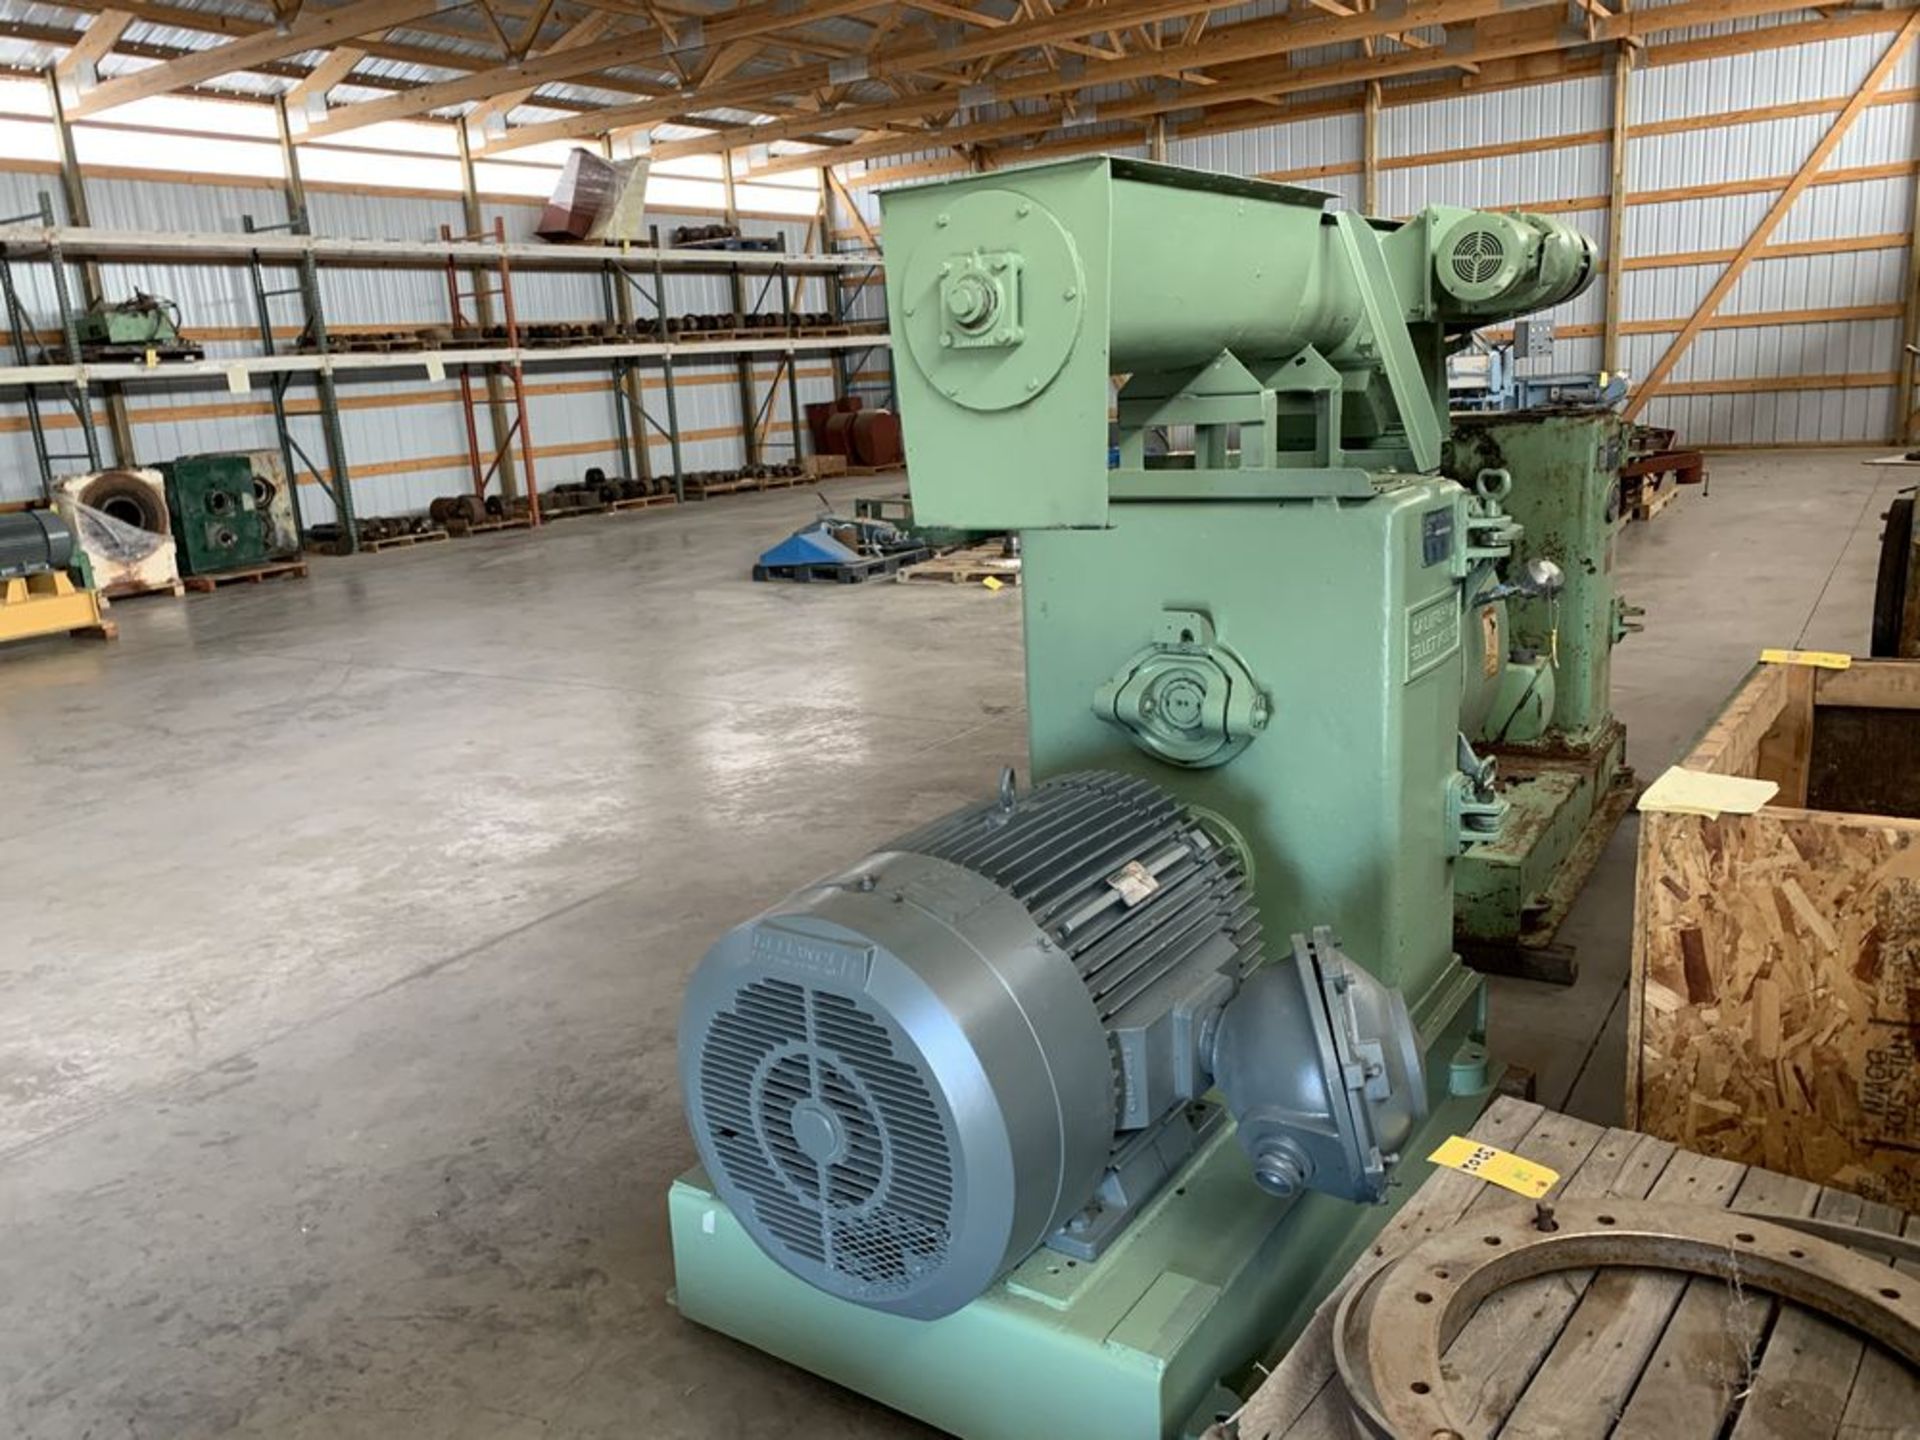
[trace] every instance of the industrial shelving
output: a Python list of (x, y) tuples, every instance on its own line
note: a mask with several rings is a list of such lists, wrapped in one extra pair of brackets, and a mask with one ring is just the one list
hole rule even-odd
[[(889, 346), (884, 331), (852, 330), (846, 323), (845, 284), (879, 274), (877, 255), (624, 245), (564, 246), (507, 240), (497, 222), (492, 234), (418, 241), (324, 237), (307, 234), (303, 215), (279, 225), (257, 227), (249, 216), (238, 233), (138, 231), (46, 223), (0, 222), (0, 261), (17, 363), (0, 367), (0, 388), (23, 388), (29, 399), (48, 389), (77, 400), (85, 428), (86, 396), (91, 389), (200, 379), (223, 381), (238, 391), (266, 378), (284, 462), (291, 477), (305, 469), (329, 494), (349, 546), (354, 532), (351, 484), (333, 384), (335, 377), (424, 370), (431, 376), (459, 374), (469, 422), (473, 414), (472, 374), (502, 374), (512, 379), (511, 422), (496, 431), (497, 448), (488, 464), (475, 425), (467, 425), (473, 479), (483, 494), (518, 437), (528, 494), (535, 495), (521, 372), (525, 365), (607, 364), (628, 404), (616, 407), (621, 453), (635, 473), (646, 474), (647, 426), (670, 444), (677, 495), (683, 468), (673, 373), (676, 362), (778, 356), (782, 365), (762, 404), (743, 381), (743, 425), (750, 464), (784, 382), (796, 460), (805, 426), (798, 399), (795, 356), (825, 352), (843, 358)], [(62, 267), (69, 262), (133, 262), (248, 266), (253, 275), (261, 353), (201, 360), (87, 362), (70, 342), (61, 362), (31, 363), (19, 339), (34, 329), (15, 303), (10, 269), (21, 261), (51, 264), (62, 332), (71, 335), (75, 318)], [(439, 269), (449, 274), (452, 319), (461, 322), (461, 300), (496, 295), (511, 317), (514, 270), (601, 273), (608, 318), (632, 332), (654, 328), (654, 338), (529, 345), (511, 322), (502, 343), (341, 352), (330, 348), (318, 281), (321, 267)], [(729, 275), (737, 297), (758, 281), (758, 294), (735, 313), (753, 313), (778, 286), (780, 313), (790, 313), (795, 278), (826, 276), (834, 325), (821, 335), (775, 330), (756, 335), (685, 339), (669, 335), (665, 277), (686, 274)], [(314, 380), (329, 463), (315, 464), (289, 429), (285, 393), (301, 377)], [(300, 300), (299, 349), (277, 349), (270, 302), (283, 295)], [(647, 413), (636, 376), (642, 362), (657, 362), (664, 376), (665, 423)], [(298, 284), (270, 291), (263, 271), (294, 268)], [(33, 434), (44, 480), (51, 480), (53, 459), (37, 424)], [(458, 288), (462, 270), (473, 277), (469, 291)], [(845, 385), (846, 366), (835, 365), (836, 384)], [(504, 403), (490, 391), (489, 406)]]

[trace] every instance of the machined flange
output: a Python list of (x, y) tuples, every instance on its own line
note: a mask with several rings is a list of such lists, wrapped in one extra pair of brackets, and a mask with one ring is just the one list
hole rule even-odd
[(1469, 1431), (1472, 1397), (1455, 1389), (1442, 1364), (1444, 1352), (1480, 1303), (1499, 1289), (1542, 1274), (1614, 1266), (1668, 1270), (1711, 1277), (1799, 1303), (1859, 1332), (1920, 1370), (1920, 1281), (1817, 1235), (1738, 1212), (1617, 1198), (1527, 1208), (1460, 1223), (1422, 1243), (1349, 1290), (1334, 1321), (1336, 1362), (1359, 1419), (1374, 1433), (1409, 1440), (1461, 1440)]

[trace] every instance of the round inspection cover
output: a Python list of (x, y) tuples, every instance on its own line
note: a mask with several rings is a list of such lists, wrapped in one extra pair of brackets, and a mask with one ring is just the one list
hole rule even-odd
[(79, 504), (101, 512), (122, 523), (162, 536), (172, 533), (165, 499), (158, 488), (136, 473), (123, 470), (102, 472), (81, 489), (76, 498)]
[[(1007, 189), (987, 189), (962, 196), (941, 212), (930, 235), (907, 266), (900, 292), (901, 320), (915, 364), (937, 390), (957, 404), (979, 411), (999, 411), (1022, 405), (1043, 391), (1064, 367), (1077, 341), (1085, 305), (1085, 274), (1072, 238), (1048, 209), (1026, 196)], [(1019, 325), (1025, 337), (1016, 344), (971, 347), (943, 345), (942, 269), (975, 254), (1019, 256)]]

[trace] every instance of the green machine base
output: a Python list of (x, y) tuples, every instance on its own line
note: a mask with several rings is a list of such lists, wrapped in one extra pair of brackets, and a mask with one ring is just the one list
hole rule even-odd
[(788, 1273), (760, 1251), (697, 1167), (674, 1181), (669, 1201), (678, 1309), (688, 1318), (967, 1440), (1156, 1440), (1197, 1431), (1220, 1417), (1223, 1383), (1290, 1345), (1333, 1285), (1431, 1170), (1424, 1159), (1447, 1135), (1465, 1132), (1492, 1096), (1484, 1052), (1466, 1036), (1477, 1006), (1465, 1004), (1429, 1059), (1430, 1115), (1407, 1146), (1385, 1205), (1360, 1206), (1312, 1192), (1289, 1203), (1257, 1188), (1230, 1125), (1222, 1127), (1099, 1260), (1082, 1264), (1046, 1248), (1033, 1254), (984, 1296), (938, 1321), (905, 1319), (834, 1298)]
[(1625, 729), (1613, 721), (1591, 748), (1583, 751), (1517, 748), (1495, 748), (1502, 797), (1510, 806), (1497, 841), (1472, 846), (1454, 866), (1457, 941), (1478, 969), (1569, 983), (1575, 978), (1572, 952), (1553, 946), (1554, 935), (1634, 796), (1634, 773), (1625, 766)]

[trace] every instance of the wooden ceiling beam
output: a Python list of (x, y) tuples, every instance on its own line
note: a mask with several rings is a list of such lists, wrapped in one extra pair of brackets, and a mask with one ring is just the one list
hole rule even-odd
[[(1469, 17), (1451, 10), (1452, 23), (1474, 19), (1476, 42), (1462, 49), (1433, 48), (1299, 69), (1274, 64), (1205, 89), (1147, 96), (1100, 105), (1099, 120), (1115, 121), (1273, 98), (1319, 88), (1549, 54), (1587, 41), (1583, 30), (1570, 37), (1554, 19), (1564, 13), (1558, 5), (1535, 5), (1530, 12), (1511, 6), (1464, 0), (1480, 12)], [(1678, 3), (1593, 21), (1599, 39), (1616, 41), (1732, 19), (1805, 10), (1805, 0), (1684, 0)], [(1051, 105), (1045, 111), (859, 142), (835, 151), (834, 163), (905, 153), (913, 149), (977, 143), (982, 134), (991, 139), (1044, 134), (1067, 120), (1065, 108)], [(655, 147), (660, 159), (744, 144), (782, 138), (783, 122), (761, 127), (725, 127), (708, 137)], [(856, 108), (812, 121), (870, 129), (915, 116), (914, 105), (891, 104)], [(1222, 51), (1209, 48), (1228, 36), (1227, 54), (1244, 55), (1248, 46), (1234, 35), (1246, 25), (1215, 32), (1213, 39), (1188, 52), (1190, 65)], [(1003, 102), (1042, 97), (1060, 88), (1040, 79), (996, 87)], [(817, 157), (797, 155), (777, 158), (753, 169), (760, 176), (809, 166)], [(1100, 72), (1099, 79), (1107, 82), (1157, 58), (1147, 55)], [(1371, 17), (1364, 12), (1350, 19), (1338, 17), (1293, 22), (1298, 30), (1327, 23), (1346, 26)], [(1416, 8), (1410, 4), (1403, 13), (1375, 23), (1407, 26)], [(941, 100), (920, 106), (921, 113), (932, 113)], [(1298, 40), (1289, 40), (1284, 49), (1300, 48)]]
[[(1284, 58), (1299, 50), (1354, 42), (1413, 26), (1564, 14), (1564, 0), (1414, 0), (1391, 16), (1372, 12), (1256, 20), (1214, 30), (1197, 45), (1174, 51), (1144, 53), (1078, 76), (1042, 75), (997, 84), (978, 103), (1013, 103), (1073, 92), (1091, 85), (1162, 76), (1181, 70)], [(893, 121), (917, 119), (953, 105), (952, 95), (920, 101), (855, 107), (830, 118), (845, 128), (875, 128)], [(705, 138), (658, 147), (657, 155), (692, 154), (791, 137), (778, 122), (768, 125), (726, 127)], [(1202, 93), (1212, 97), (1207, 103), (1225, 103), (1215, 87), (1165, 97), (1158, 114), (1198, 104)], [(1101, 106), (1100, 114), (1118, 119), (1133, 102)], [(1058, 107), (1048, 110), (1055, 125), (1064, 116)], [(1784, 0), (1750, 0), (1754, 3), (1780, 3)]]
[(56, 77), (64, 81), (71, 77), (80, 82), (81, 86), (93, 83), (95, 67), (119, 42), (125, 29), (134, 17), (126, 10), (105, 10), (93, 16), (81, 37), (54, 65)]
[(290, 123), (297, 128), (312, 109), (324, 113), (326, 95), (334, 86), (347, 80), (352, 71), (368, 53), (361, 48), (342, 45), (331, 51), (301, 79), (283, 94)]
[(97, 114), (117, 106), (203, 84), (231, 72), (313, 50), (327, 50), (371, 32), (382, 31), (447, 7), (447, 0), (354, 0), (350, 4), (327, 11), (312, 12), (284, 28), (274, 27), (100, 84), (80, 97), (68, 112), (74, 118)]
[[(489, 99), (468, 114), (466, 120), (470, 133), (483, 134), (487, 128), (504, 126), (507, 113), (533, 96), (537, 87), (527, 86)], [(614, 16), (606, 10), (592, 10), (568, 29), (556, 42), (542, 50), (542, 54), (577, 48), (600, 39), (613, 24)]]
[[(1241, 0), (1113, 0), (1098, 8), (1056, 12), (1045, 17), (992, 26), (979, 35), (950, 43), (916, 43), (892, 47), (854, 67), (805, 66), (769, 75), (751, 77), (707, 91), (608, 109), (603, 130), (636, 129), (671, 118), (662, 112), (671, 105), (681, 110), (713, 108), (765, 109), (765, 102), (863, 79), (879, 80), (1080, 38), (1125, 22), (1179, 18), (1198, 12), (1229, 8)], [(565, 121), (510, 131), (490, 147), (500, 149), (558, 139), (583, 138), (601, 132)], [(1129, 62), (1124, 59), (1103, 60), (1097, 65), (1083, 68), (1079, 75), (1052, 75), (1057, 84), (1087, 85), (1118, 77), (1113, 71)], [(1414, 7), (1439, 1), (1413, 0)]]
[[(390, 98), (335, 110), (303, 139), (317, 139), (370, 124), (402, 119), (547, 83), (575, 80), (591, 85), (593, 73), (616, 66), (659, 64), (668, 56), (777, 32), (814, 21), (876, 8), (880, 0), (809, 0), (800, 8), (753, 5), (722, 13), (710, 21), (687, 21), (675, 37), (655, 28), (590, 46), (487, 69), (459, 79), (431, 83)], [(692, 96), (676, 90), (655, 103), (678, 112), (687, 109)]]

